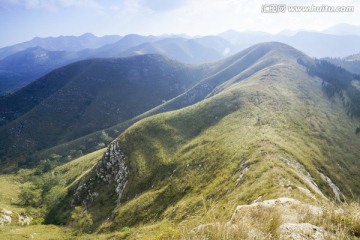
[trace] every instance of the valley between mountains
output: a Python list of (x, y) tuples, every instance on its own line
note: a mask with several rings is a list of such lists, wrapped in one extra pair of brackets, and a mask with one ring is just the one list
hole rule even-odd
[(360, 76), (322, 60), (314, 59), (283, 43), (269, 42), (255, 45), (217, 62), (194, 65), (181, 63), (160, 55), (142, 55), (124, 58), (96, 59), (85, 60), (56, 69), (16, 92), (0, 99), (0, 129), (1, 189), (0, 196), (1, 220), (4, 226), (0, 230), (0, 239), (21, 239), (25, 238), (46, 239), (356, 239), (360, 237), (359, 203), (360, 183)]

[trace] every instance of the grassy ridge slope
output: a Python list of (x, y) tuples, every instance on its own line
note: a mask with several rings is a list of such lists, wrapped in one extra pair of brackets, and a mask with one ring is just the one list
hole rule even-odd
[[(111, 145), (102, 158), (100, 151), (54, 169), (55, 175), (65, 176), (68, 193), (47, 213), (47, 222), (68, 223), (73, 207), (69, 204), (82, 186), (92, 199), (82, 206), (94, 221), (91, 229), (101, 235), (85, 235), (78, 238), (114, 238), (124, 239), (131, 235), (130, 239), (191, 239), (189, 231), (200, 224), (223, 222), (230, 220), (236, 206), (279, 197), (291, 197), (311, 204), (333, 199), (348, 200), (360, 196), (360, 163), (360, 137), (355, 133), (360, 124), (360, 119), (348, 115), (342, 99), (337, 93), (330, 99), (323, 89), (323, 80), (315, 76), (310, 76), (307, 70), (299, 61), (315, 64), (312, 60), (291, 47), (277, 43), (268, 43), (255, 46), (220, 63), (210, 66), (214, 73), (177, 98), (171, 100), (145, 114), (160, 113), (165, 107), (185, 100), (183, 106), (192, 105), (178, 110), (159, 114), (140, 120), (124, 131)], [(116, 182), (104, 185), (101, 166), (107, 175), (112, 166), (120, 166), (117, 161), (125, 163), (126, 169), (126, 182), (117, 203)], [(343, 217), (330, 216), (321, 223), (332, 231), (343, 223), (355, 226), (350, 235), (357, 236), (359, 221), (351, 222), (344, 213)], [(251, 215), (253, 220), (266, 223), (277, 216), (266, 213), (259, 208)], [(265, 228), (271, 236), (275, 236), (279, 222)], [(223, 236), (220, 228), (212, 235), (203, 235), (211, 240)], [(122, 169), (115, 168), (109, 176), (119, 176)], [(186, 101), (186, 93), (194, 94), (194, 101)], [(87, 191), (86, 185), (94, 185), (95, 191)]]
[[(359, 196), (360, 179), (358, 174), (360, 167), (357, 161), (360, 156), (360, 138), (355, 134), (355, 130), (360, 124), (359, 120), (348, 116), (339, 96), (330, 100), (322, 89), (322, 80), (316, 77), (311, 77), (303, 66), (298, 63), (298, 58), (304, 58), (303, 54), (285, 45), (274, 43), (258, 45), (254, 52), (261, 52), (264, 48), (269, 50), (246, 69), (240, 68), (237, 77), (249, 71), (254, 73), (242, 78), (230, 77), (216, 85), (217, 91), (210, 91), (204, 101), (180, 110), (161, 114), (139, 121), (119, 136), (120, 149), (127, 157), (129, 176), (119, 207), (115, 211), (113, 221), (103, 225), (102, 229), (119, 230), (126, 226), (163, 222), (171, 222), (177, 224), (193, 219), (201, 220), (205, 213), (204, 208), (212, 206), (214, 219), (230, 217), (236, 205), (243, 203), (250, 203), (258, 198), (267, 199), (286, 196), (310, 202), (316, 199), (320, 200), (337, 198), (341, 199)], [(99, 198), (89, 205), (89, 212), (94, 215), (101, 210), (100, 200), (104, 197), (100, 191)], [(334, 185), (338, 187), (340, 192), (335, 191)], [(264, 62), (271, 63), (264, 66)]]
[[(270, 198), (281, 196), (290, 196), (299, 199), (312, 199), (301, 191), (299, 187), (311, 190), (310, 196), (321, 197), (308, 183), (297, 174), (299, 170), (288, 165), (286, 159), (291, 159), (301, 164), (311, 175), (324, 195), (333, 198), (334, 194), (327, 183), (319, 176), (320, 171), (331, 178), (346, 196), (359, 195), (359, 178), (356, 173), (360, 170), (356, 160), (360, 157), (359, 148), (360, 141), (353, 131), (360, 121), (350, 120), (343, 110), (341, 102), (329, 102), (322, 93), (320, 80), (310, 79), (304, 72), (284, 66), (278, 66), (242, 82), (217, 96), (188, 109), (148, 119), (135, 125), (121, 135), (122, 149), (129, 157), (132, 174), (124, 193), (124, 203), (117, 209), (115, 224), (129, 225), (164, 219), (172, 219), (177, 221), (201, 214), (203, 207), (202, 201), (217, 203), (218, 214), (230, 214), (237, 203), (250, 203), (259, 197)], [(284, 71), (290, 71), (294, 77), (290, 80), (284, 77)], [(207, 120), (217, 117), (219, 121), (213, 124)], [(232, 109), (223, 116), (222, 112), (226, 109)], [(267, 77), (271, 72), (273, 77)]]

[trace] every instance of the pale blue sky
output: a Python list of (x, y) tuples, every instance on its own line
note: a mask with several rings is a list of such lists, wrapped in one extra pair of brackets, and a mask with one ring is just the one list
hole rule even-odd
[[(341, 22), (360, 26), (360, 1), (354, 0), (281, 0), (259, 0), (255, 1), (243, 0), (0, 0), (0, 47), (29, 40), (37, 36), (41, 37), (65, 35), (79, 35), (89, 32), (99, 36), (113, 34), (122, 35), (134, 33), (146, 35), (156, 35), (166, 33), (185, 33), (191, 35), (203, 35), (216, 34), (231, 29), (240, 31), (245, 30), (255, 30), (275, 33), (284, 29), (300, 29), (321, 30)], [(348, 5), (355, 6), (355, 13), (291, 13), (267, 14), (261, 13), (261, 6), (268, 3), (285, 3), (289, 5), (320, 5), (324, 4), (336, 6), (341, 5)]]

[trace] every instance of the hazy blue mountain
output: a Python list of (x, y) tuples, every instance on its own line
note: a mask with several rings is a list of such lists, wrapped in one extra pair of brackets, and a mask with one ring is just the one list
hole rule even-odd
[[(146, 41), (150, 41), (156, 37), (148, 37), (137, 35), (127, 35), (122, 39), (118, 36), (105, 36), (100, 38), (90, 34), (85, 34), (79, 37), (75, 37), (41, 38), (36, 38), (31, 41), (9, 47), (8, 48), (0, 49), (0, 53), (9, 53), (9, 51), (15, 52), (0, 61), (0, 95), (12, 92), (22, 87), (36, 79), (57, 68), (73, 62), (91, 58), (104, 57), (110, 57), (121, 56), (123, 51), (131, 47)], [(65, 49), (68, 51), (59, 51), (55, 49)]]
[(38, 47), (33, 47), (16, 53), (0, 60), (0, 95), (7, 93), (10, 93), (20, 88), (53, 70), (68, 64), (82, 59), (86, 57), (81, 55), (80, 52), (55, 51), (51, 51)]
[(221, 46), (214, 46), (222, 50), (220, 51), (211, 47), (213, 43), (208, 40), (204, 39), (194, 39), (172, 38), (167, 38), (155, 42), (145, 43), (129, 49), (121, 54), (125, 56), (148, 54), (161, 54), (175, 59), (182, 62), (189, 63), (196, 63), (196, 64), (209, 62), (218, 60), (227, 55), (223, 53), (227, 48), (230, 52), (229, 43), (227, 46), (223, 41), (219, 40), (218, 44), (224, 44)]
[(347, 56), (356, 52), (360, 52), (360, 45), (358, 44), (360, 41), (360, 36), (350, 35), (339, 36), (321, 33), (315, 32), (300, 32), (292, 36), (288, 37), (276, 36), (275, 39), (290, 45), (300, 50), (313, 57), (321, 58), (324, 57), (343, 57)]
[[(344, 35), (346, 31), (356, 33), (358, 26), (340, 24), (330, 28), (327, 32), (332, 32), (333, 34), (305, 31), (288, 33), (284, 32), (274, 35), (262, 32), (247, 31), (241, 32), (229, 30), (216, 36), (209, 36), (189, 38), (189, 36), (177, 35), (145, 36), (130, 34), (122, 38), (118, 36), (111, 36), (97, 37), (91, 34), (85, 34), (78, 37), (70, 36), (43, 38), (35, 38), (31, 41), (0, 49), (0, 73), (0, 95), (14, 91), (54, 69), (76, 61), (93, 58), (120, 57), (152, 53), (165, 55), (182, 62), (195, 64), (215, 61), (235, 53), (252, 45), (260, 42), (275, 41), (283, 42), (296, 48), (311, 56), (319, 58), (329, 57), (333, 58), (340, 57), (345, 57), (360, 51), (360, 35)], [(348, 70), (357, 72), (357, 63), (351, 62), (356, 67), (347, 67)], [(345, 25), (343, 35), (334, 30), (341, 29)], [(42, 53), (44, 57), (39, 57)]]
[(130, 34), (125, 36), (121, 39), (115, 43), (106, 45), (97, 49), (93, 51), (88, 51), (88, 54), (93, 56), (102, 57), (119, 57), (124, 55), (122, 53), (130, 48), (134, 47), (141, 44), (148, 42), (153, 42), (162, 38), (154, 36), (145, 36), (134, 34)]
[[(196, 83), (207, 72), (203, 66), (195, 67), (175, 61), (159, 55), (144, 55), (127, 58), (84, 60), (56, 70), (37, 80), (13, 94), (0, 99), (0, 126), (0, 154), (21, 153), (59, 144), (111, 126), (128, 120), (184, 92)], [(38, 127), (40, 122), (42, 127)]]
[(30, 48), (16, 53), (0, 60), (0, 95), (13, 92), (21, 87), (42, 76), (54, 69), (76, 61), (92, 58), (105, 57), (120, 57), (144, 54), (162, 54), (186, 63), (204, 63), (218, 60), (234, 52), (235, 47), (225, 40), (216, 36), (210, 36), (193, 39), (178, 38), (173, 37), (162, 39), (160, 37), (148, 36), (144, 36), (131, 34), (126, 36), (116, 43), (106, 45), (97, 49), (88, 49), (80, 51), (51, 51), (38, 47)]
[(283, 30), (276, 34), (280, 36), (285, 36), (289, 37), (294, 35), (298, 33), (298, 32), (305, 31), (307, 31), (303, 29), (301, 30), (294, 30), (286, 29), (284, 30)]
[(292, 32), (287, 31), (274, 35), (261, 32), (238, 32), (233, 30), (229, 30), (218, 35), (230, 42), (239, 50), (243, 49), (257, 43), (271, 41), (279, 41), (294, 47), (313, 57), (321, 58), (326, 57), (344, 57), (360, 51), (360, 35), (337, 35), (318, 32), (302, 31), (298, 32), (290, 31)]
[(229, 30), (217, 35), (234, 45), (237, 49), (237, 50), (241, 50), (253, 45), (257, 43), (271, 41), (273, 40), (273, 35), (272, 35), (268, 33), (261, 32), (251, 31), (238, 32), (234, 30)]
[(193, 40), (205, 47), (210, 48), (215, 50), (221, 54), (225, 57), (235, 53), (237, 52), (237, 48), (232, 44), (228, 41), (218, 36), (206, 36), (202, 37), (194, 38)]
[(335, 25), (323, 31), (324, 33), (336, 35), (360, 35), (360, 26), (357, 26), (344, 23), (340, 23), (340, 24)]
[(98, 37), (90, 33), (87, 33), (80, 36), (65, 36), (53, 37), (41, 38), (37, 37), (29, 41), (6, 47), (0, 49), (0, 59), (2, 59), (17, 52), (27, 49), (27, 48), (40, 47), (46, 50), (53, 51), (78, 51), (89, 48), (93, 49), (98, 48), (105, 45), (113, 43), (121, 39), (121, 36), (112, 35), (100, 37)]
[(186, 34), (162, 34), (157, 37), (164, 38), (186, 38), (188, 39), (192, 38), (192, 37)]

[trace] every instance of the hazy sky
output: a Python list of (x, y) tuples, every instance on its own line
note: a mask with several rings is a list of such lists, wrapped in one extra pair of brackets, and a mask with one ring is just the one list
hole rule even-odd
[[(185, 33), (191, 35), (203, 35), (216, 34), (231, 29), (240, 31), (245, 30), (256, 30), (274, 33), (286, 29), (299, 29), (322, 30), (341, 22), (360, 26), (360, 0), (354, 0), (266, 0), (139, 0), (0, 0), (0, 47), (29, 40), (36, 36), (43, 37), (65, 35), (80, 35), (89, 31), (99, 36), (113, 34), (122, 35), (133, 33), (148, 35), (156, 35), (166, 33)], [(261, 5), (270, 3), (280, 3), (290, 5), (313, 5), (320, 6), (324, 4), (332, 6), (355, 6), (355, 13), (291, 13), (287, 12), (274, 14), (261, 13)]]

